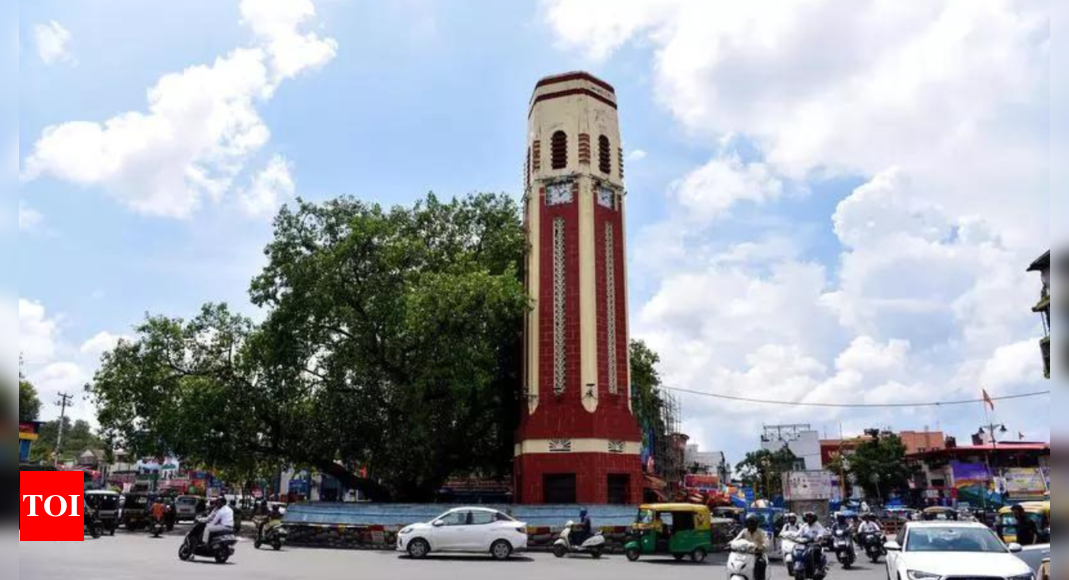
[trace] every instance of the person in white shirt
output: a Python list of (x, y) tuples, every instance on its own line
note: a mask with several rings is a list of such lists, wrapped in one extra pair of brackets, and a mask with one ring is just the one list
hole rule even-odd
[(785, 519), (786, 521), (781, 531), (781, 536), (797, 534), (801, 530), (801, 525), (799, 524), (797, 515), (793, 513), (789, 513)]
[(227, 505), (227, 501), (225, 497), (221, 497), (218, 501), (218, 506), (206, 524), (202, 539), (205, 544), (207, 544), (212, 533), (219, 532), (232, 532), (234, 525), (234, 517), (233, 510)]
[(750, 514), (745, 521), (745, 527), (735, 539), (735, 541), (742, 540), (748, 541), (754, 544), (757, 549), (754, 576), (753, 580), (765, 580), (767, 568), (767, 560), (765, 555), (769, 546), (769, 538), (767, 533), (760, 528), (761, 519), (755, 514)]
[(871, 534), (882, 534), (883, 532), (882, 528), (875, 520), (874, 516), (871, 514), (865, 514), (863, 517), (863, 521), (858, 528), (858, 535)]
[(818, 541), (824, 538), (827, 534), (827, 530), (819, 521), (818, 515), (811, 512), (804, 515), (804, 524), (802, 525), (798, 535), (813, 541)]

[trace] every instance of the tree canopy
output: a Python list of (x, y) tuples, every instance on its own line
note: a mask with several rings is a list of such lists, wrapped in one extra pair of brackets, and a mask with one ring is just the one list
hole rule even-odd
[(18, 417), (20, 422), (25, 422), (36, 421), (39, 416), (41, 405), (37, 391), (33, 385), (29, 382), (24, 380), (19, 380), (19, 400)]
[(794, 470), (798, 458), (789, 448), (785, 447), (774, 452), (765, 449), (747, 453), (745, 459), (736, 466), (736, 474), (743, 483), (754, 490), (758, 497), (772, 499), (783, 495), (783, 475)]
[[(251, 283), (250, 299), (267, 314), (259, 326), (223, 305), (209, 304), (192, 320), (152, 316), (137, 328), (136, 337), (106, 354), (89, 390), (98, 408), (103, 435), (134, 453), (148, 455), (176, 454), (188, 462), (252, 476), (267, 467), (289, 464), (323, 470), (379, 499), (427, 499), (453, 471), (501, 474), (509, 469), (518, 402), (518, 363), (523, 315), (529, 305), (520, 275), (525, 243), (517, 205), (508, 196), (483, 194), (443, 203), (432, 195), (411, 207), (383, 208), (347, 197), (319, 204), (300, 201), (294, 210), (284, 208), (275, 221), (274, 240), (265, 248), (268, 264)], [(357, 467), (367, 468), (368, 480), (352, 476)]]
[[(84, 420), (76, 420), (72, 423), (70, 417), (63, 417), (63, 444), (58, 461), (75, 461), (80, 454), (87, 450), (104, 450), (104, 442), (93, 431), (90, 424)], [(53, 457), (57, 442), (60, 423), (59, 419), (43, 423), (38, 434), (39, 438), (31, 449), (31, 461), (52, 463), (57, 458)]]
[(895, 434), (881, 434), (860, 444), (852, 455), (845, 458), (845, 471), (851, 475), (855, 483), (862, 487), (868, 497), (888, 497), (890, 492), (908, 489), (910, 470), (905, 460), (907, 450), (901, 439)]

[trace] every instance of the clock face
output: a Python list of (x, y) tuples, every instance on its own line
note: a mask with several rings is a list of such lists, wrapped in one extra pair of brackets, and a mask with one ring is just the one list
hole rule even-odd
[(612, 189), (605, 187), (600, 187), (598, 190), (597, 200), (600, 206), (610, 209), (615, 209), (615, 194)]
[(571, 182), (557, 182), (547, 186), (547, 196), (546, 201), (547, 205), (556, 205), (572, 203), (572, 186)]

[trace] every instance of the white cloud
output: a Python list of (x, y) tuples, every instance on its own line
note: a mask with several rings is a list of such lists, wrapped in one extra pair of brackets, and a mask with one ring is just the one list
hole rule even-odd
[(267, 144), (271, 134), (256, 108), (272, 97), (280, 82), (323, 65), (336, 55), (336, 41), (300, 31), (301, 25), (314, 15), (314, 7), (309, 0), (242, 0), (242, 19), (251, 29), (256, 40), (250, 47), (238, 48), (209, 65), (192, 66), (179, 73), (165, 74), (148, 92), (148, 110), (123, 113), (103, 122), (71, 122), (46, 128), (23, 166), (23, 179), (32, 180), (46, 175), (81, 185), (100, 186), (135, 211), (153, 216), (188, 217), (207, 200), (218, 201), (245, 169), (249, 158)]
[[(976, 212), (989, 217), (1011, 240), (1029, 239), (1035, 223), (1046, 219), (1049, 194), (1048, 132), (1049, 22), (1047, 3), (1036, 0), (899, 0), (755, 0), (743, 3), (696, 0), (546, 0), (546, 18), (564, 46), (578, 48), (593, 58), (606, 58), (627, 42), (653, 47), (654, 88), (661, 102), (693, 133), (715, 139), (725, 134), (738, 134), (757, 142), (774, 172), (799, 180), (818, 170), (874, 175), (896, 165), (908, 171), (926, 193), (954, 213)], [(1016, 203), (1004, 204), (1005, 195), (1013, 195)]]
[(648, 155), (646, 151), (639, 149), (635, 149), (629, 153), (627, 159), (631, 162), (636, 162), (644, 160)]
[(43, 220), (42, 214), (28, 206), (25, 202), (20, 200), (18, 210), (18, 226), (20, 231), (33, 231), (40, 225)]
[(89, 377), (85, 374), (80, 366), (71, 362), (56, 362), (45, 366), (33, 373), (32, 382), (38, 390), (43, 402), (48, 404), (58, 392), (74, 395), (76, 401), (81, 399), (81, 395), (84, 386)]
[(73, 58), (70, 52), (71, 33), (55, 20), (44, 24), (39, 24), (34, 27), (33, 33), (38, 55), (43, 62), (48, 65), (63, 62), (73, 62)]
[(86, 354), (98, 358), (105, 352), (109, 351), (114, 348), (118, 344), (120, 340), (129, 340), (129, 337), (122, 335), (115, 335), (106, 331), (102, 331), (92, 337), (81, 345), (79, 350), (82, 354)]
[(770, 173), (769, 169), (764, 163), (744, 163), (736, 156), (729, 155), (711, 161), (688, 175), (675, 185), (675, 194), (684, 210), (695, 220), (707, 221), (720, 217), (726, 213), (736, 204), (742, 202), (751, 202), (759, 205), (777, 199), (782, 195), (784, 187), (782, 182)]
[(266, 167), (252, 179), (250, 185), (240, 193), (240, 202), (243, 209), (249, 216), (262, 216), (272, 214), (286, 199), (294, 197), (296, 189), (295, 183), (290, 172), (291, 165), (283, 156), (277, 155), (271, 159)]
[(19, 320), (19, 348), (27, 363), (36, 365), (51, 361), (56, 353), (56, 345), (59, 334), (58, 321), (48, 316), (44, 305), (39, 302), (19, 298), (18, 304)]

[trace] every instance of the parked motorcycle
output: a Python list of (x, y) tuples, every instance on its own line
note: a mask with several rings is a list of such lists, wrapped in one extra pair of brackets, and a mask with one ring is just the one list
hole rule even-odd
[[(734, 540), (729, 546), (730, 553), (727, 565), (727, 572), (728, 580), (756, 580), (755, 574), (757, 564), (762, 555), (756, 544), (747, 540)], [(770, 569), (766, 567), (766, 580), (769, 580)]]
[(254, 547), (258, 550), (265, 544), (270, 546), (276, 551), (281, 550), (283, 546), (287, 532), (279, 520), (272, 520), (259, 527), (257, 538), (254, 543)]
[(601, 533), (595, 533), (588, 538), (579, 545), (573, 545), (571, 540), (572, 536), (572, 531), (575, 525), (574, 521), (569, 521), (552, 547), (553, 554), (558, 558), (562, 558), (570, 553), (584, 553), (589, 554), (595, 559), (599, 559), (604, 551), (605, 539)]
[(845, 570), (849, 570), (857, 560), (856, 551), (850, 531), (845, 528), (837, 528), (832, 535), (830, 543), (831, 548), (835, 553), (838, 561)]
[(860, 535), (860, 544), (864, 549), (867, 556), (873, 564), (878, 564), (881, 557), (887, 555), (884, 546), (886, 538), (881, 534), (871, 532)]
[(99, 539), (103, 534), (104, 530), (104, 526), (95, 513), (91, 513), (87, 511), (83, 517), (84, 525), (84, 531), (88, 531), (92, 538)]
[(231, 532), (220, 532), (212, 534), (207, 543), (202, 542), (202, 538), (207, 521), (205, 518), (198, 518), (195, 524), (186, 535), (178, 553), (180, 560), (185, 561), (191, 561), (196, 556), (214, 558), (217, 563), (222, 564), (226, 563), (235, 552), (235, 546), (237, 542), (236, 536)]
[(827, 560), (823, 551), (821, 542), (812, 540), (806, 537), (799, 536), (791, 539), (795, 544), (792, 560), (792, 574), (795, 580), (823, 580), (827, 577), (828, 569)]

